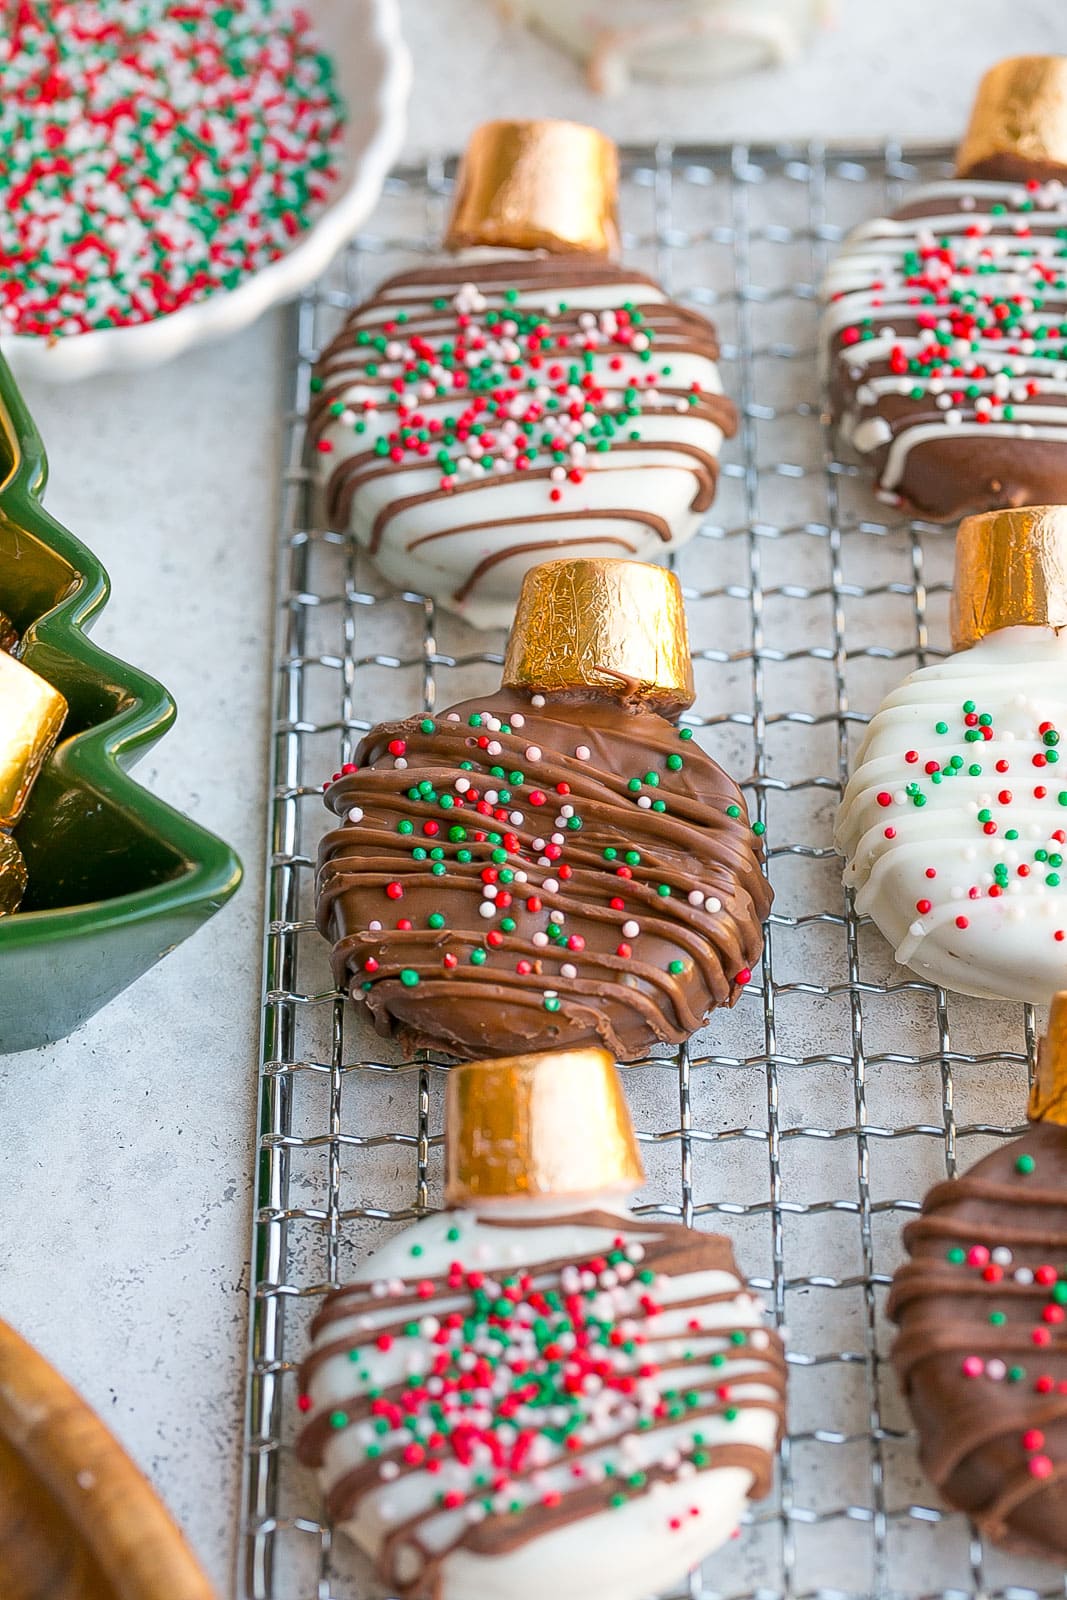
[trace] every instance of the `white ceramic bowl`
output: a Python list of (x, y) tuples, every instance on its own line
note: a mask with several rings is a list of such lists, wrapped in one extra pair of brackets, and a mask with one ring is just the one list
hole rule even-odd
[(145, 324), (67, 336), (51, 343), (40, 337), (12, 336), (0, 339), (0, 348), (18, 375), (64, 381), (160, 364), (197, 344), (241, 330), (275, 304), (291, 298), (322, 273), (371, 212), (402, 142), (412, 63), (400, 29), (399, 0), (302, 0), (335, 63), (339, 86), (348, 110), (341, 160), (344, 177), (334, 199), (284, 256), (250, 276), (231, 291), (224, 291)]

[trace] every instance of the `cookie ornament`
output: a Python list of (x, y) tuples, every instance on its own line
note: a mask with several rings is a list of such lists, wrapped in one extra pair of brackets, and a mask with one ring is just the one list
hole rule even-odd
[(750, 824), (740, 789), (673, 720), (694, 696), (683, 601), (676, 577), (664, 569), (631, 562), (568, 560), (544, 564), (526, 576), (499, 690), (436, 713), (378, 725), (362, 740), (353, 763), (327, 785), (326, 802), (339, 821), (319, 846), (318, 928), (332, 944), (334, 976), (385, 1035), (466, 1058), (600, 1044), (618, 1059), (634, 1059), (660, 1043), (680, 1043), (697, 1030), (710, 1008), (735, 1002), (759, 959), (771, 892), (763, 871), (762, 823)]
[(1067, 720), (1067, 507), (1052, 506), (983, 514), (965, 519), (958, 532), (951, 628), (955, 654), (913, 673), (888, 697), (870, 723), (842, 800), (834, 842), (847, 860), (845, 883), (856, 890), (856, 909), (872, 918), (893, 947), (896, 959), (926, 980), (964, 994), (1045, 1004), (1067, 981), (1067, 773), (1061, 761), (1061, 735)]
[(691, 537), (715, 495), (720, 441), (736, 429), (736, 409), (721, 393), (716, 332), (705, 317), (670, 300), (653, 280), (616, 263), (616, 147), (596, 129), (561, 121), (488, 122), (474, 132), (460, 169), (442, 259), (388, 280), (349, 317), (316, 366), (310, 428), (332, 527), (352, 530), (390, 583), (428, 594), (478, 627), (508, 627), (525, 571), (555, 553), (660, 560)]
[(828, 272), (824, 340), (831, 411), (841, 438), (869, 462), (881, 501), (925, 519), (944, 521), (982, 510), (1067, 501), (1067, 337), (1063, 301), (1067, 250), (1067, 56), (1029, 56), (1002, 61), (981, 79), (968, 131), (957, 151), (957, 176), (916, 188), (900, 210), (854, 229)]
[(1067, 1562), (1067, 1268), (1067, 991), (1055, 996), (1030, 1106), (1027, 1134), (980, 1161), (962, 1178), (937, 1185), (926, 1198), (921, 1217), (907, 1226), (904, 1237), (911, 1258), (896, 1274), (887, 1310), (901, 1330), (891, 1355), (917, 1427), (923, 1466), (950, 1505), (969, 1514), (989, 1539), (1019, 1553)]
[(628, 1113), (610, 1056), (592, 1051), (466, 1064), (449, 1074), (446, 1112), (447, 1208), (397, 1235), (368, 1260), (360, 1277), (329, 1295), (313, 1323), (312, 1348), (302, 1368), (300, 1457), (318, 1471), (330, 1517), (371, 1557), (388, 1592), (407, 1600), (490, 1600), (502, 1595), (637, 1600), (674, 1582), (733, 1533), (747, 1499), (767, 1492), (784, 1411), (785, 1367), (781, 1344), (739, 1273), (727, 1239), (629, 1213), (623, 1207), (643, 1177)]

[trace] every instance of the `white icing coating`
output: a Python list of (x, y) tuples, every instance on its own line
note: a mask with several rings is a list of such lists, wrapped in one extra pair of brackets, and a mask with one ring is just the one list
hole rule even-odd
[[(848, 862), (844, 881), (856, 890), (856, 909), (870, 916), (892, 945), (897, 959), (925, 979), (961, 993), (1044, 1004), (1067, 983), (1067, 867), (1067, 747), (1057, 737), (1067, 726), (1067, 634), (1021, 625), (997, 631), (966, 651), (914, 672), (888, 696), (867, 730), (838, 814), (835, 843)], [(935, 778), (927, 764), (944, 769), (956, 764), (955, 775)]]
[[(619, 271), (605, 264), (603, 282), (569, 284), (565, 258), (479, 250), (463, 259), (472, 281), (456, 285), (455, 262), (442, 263), (442, 281), (414, 285), (393, 279), (351, 318), (319, 366), (335, 414), (323, 416), (316, 436), (322, 479), (335, 481), (345, 462), (369, 453), (400, 426), (397, 399), (431, 437), (422, 456), (409, 448), (393, 459), (398, 471), (362, 474), (349, 502), (332, 519), (345, 520), (392, 584), (428, 594), (478, 627), (509, 626), (526, 570), (556, 555), (661, 560), (692, 537), (701, 521), (699, 469), (702, 457), (713, 473), (723, 434), (715, 419), (690, 396), (722, 396), (717, 363), (692, 342), (692, 325), (636, 334), (615, 316), (621, 307), (636, 307), (647, 317), (672, 304), (661, 290), (637, 279), (614, 281)], [(455, 469), (445, 472), (437, 459), (447, 422), (470, 407), (473, 389), (453, 386), (453, 369), (409, 380), (399, 397), (391, 385), (411, 361), (408, 328), (416, 328), (430, 363), (457, 334), (458, 317), (470, 319), (463, 332), (468, 341), (485, 334), (479, 355), (492, 361), (515, 397), (487, 449), (478, 437), (463, 437), (449, 447)], [(508, 317), (540, 310), (552, 319), (553, 336), (566, 335), (568, 347), (547, 346), (535, 369), (522, 333)], [(570, 409), (588, 393), (579, 382), (567, 383), (571, 371), (587, 377), (604, 398), (573, 416)], [(616, 427), (606, 450), (598, 450), (594, 422), (605, 412)], [(506, 277), (487, 278), (485, 263), (513, 262), (517, 294)], [(365, 335), (384, 344), (368, 377)], [(558, 456), (541, 442), (550, 430), (564, 441)], [(626, 394), (637, 395), (639, 415), (625, 416)], [(560, 273), (561, 283), (536, 283), (545, 271)], [(580, 316), (560, 320), (560, 303)]]
[[(1054, 441), (1067, 446), (1067, 406), (1048, 403), (1067, 395), (1067, 363), (1061, 331), (1067, 305), (1067, 247), (1058, 232), (1067, 225), (1067, 191), (1059, 181), (1036, 185), (956, 179), (923, 186), (909, 194), (908, 204), (937, 203), (932, 214), (908, 219), (880, 218), (862, 224), (849, 235), (827, 274), (822, 353), (829, 369), (836, 363), (860, 388), (838, 421), (842, 437), (862, 454), (892, 443), (878, 477), (883, 497), (896, 497), (905, 476), (910, 452), (952, 434)], [(893, 395), (924, 402), (888, 424), (876, 409)], [(940, 420), (930, 417), (931, 404), (943, 413)]]
[[(441, 1347), (432, 1338), (450, 1311), (470, 1312), (470, 1289), (439, 1290), (412, 1311), (391, 1305), (402, 1282), (446, 1277), (453, 1262), (482, 1273), (495, 1299), (508, 1272), (529, 1267), (535, 1291), (597, 1292), (584, 1314), (605, 1319), (619, 1334), (619, 1344), (596, 1343), (593, 1354), (609, 1357), (616, 1372), (636, 1375), (631, 1399), (613, 1384), (587, 1377), (581, 1392), (577, 1454), (540, 1432), (548, 1418), (565, 1424), (568, 1409), (522, 1408), (510, 1433), (532, 1429), (531, 1471), (517, 1472), (499, 1488), (503, 1519), (544, 1514), (542, 1503), (603, 1483), (605, 1467), (623, 1492), (618, 1507), (598, 1502), (571, 1521), (558, 1519), (494, 1553), (467, 1549), (457, 1543), (470, 1523), (489, 1515), (479, 1504), (493, 1488), (472, 1489), (472, 1473), (486, 1468), (486, 1457), (464, 1466), (447, 1452), (440, 1472), (386, 1467), (378, 1487), (364, 1488), (342, 1527), (372, 1558), (381, 1559), (383, 1540), (397, 1524), (416, 1517), (421, 1550), (401, 1536), (394, 1578), (417, 1595), (426, 1555), (443, 1551), (433, 1600), (583, 1599), (636, 1600), (675, 1581), (734, 1532), (754, 1477), (748, 1465), (692, 1463), (694, 1431), (708, 1450), (741, 1443), (773, 1453), (778, 1427), (770, 1335), (762, 1329), (762, 1309), (731, 1269), (652, 1275), (641, 1262), (656, 1259), (657, 1224), (637, 1225), (604, 1195), (579, 1208), (593, 1222), (578, 1221), (575, 1204), (512, 1202), (526, 1226), (507, 1225), (508, 1207), (432, 1215), (394, 1238), (368, 1262), (364, 1284), (373, 1286), (340, 1315), (320, 1326), (312, 1349), (341, 1346), (310, 1369), (310, 1426), (372, 1385), (377, 1391), (423, 1377)], [(348, 1472), (365, 1464), (368, 1444), (388, 1455), (412, 1435), (377, 1431), (369, 1418), (327, 1431), (320, 1476), (326, 1496)], [(718, 1375), (704, 1395), (715, 1404), (715, 1381), (729, 1384), (722, 1397), (737, 1404), (735, 1415), (713, 1414), (642, 1428), (661, 1395), (708, 1383), (714, 1357)], [(406, 1315), (421, 1320), (422, 1335), (397, 1336), (385, 1351), (375, 1344), (382, 1328), (395, 1327)], [(574, 1268), (537, 1275), (537, 1263), (597, 1260), (604, 1271), (579, 1277)], [(462, 1419), (489, 1422), (495, 1404), (486, 1390), (483, 1405), (466, 1405)], [(493, 1349), (481, 1335), (466, 1349)], [(640, 1303), (651, 1294), (656, 1303), (650, 1316)], [(647, 1471), (647, 1486), (624, 1480)], [(451, 1490), (458, 1500), (452, 1508), (439, 1502)], [(574, 1340), (562, 1335), (561, 1357)], [(529, 1371), (544, 1370), (536, 1354)]]
[(796, 57), (814, 26), (828, 18), (832, 0), (655, 0), (519, 0), (505, 0), (505, 9), (516, 13), (581, 61), (586, 61), (589, 86), (601, 94), (622, 94), (632, 76), (688, 81), (732, 76), (764, 66), (782, 64)]

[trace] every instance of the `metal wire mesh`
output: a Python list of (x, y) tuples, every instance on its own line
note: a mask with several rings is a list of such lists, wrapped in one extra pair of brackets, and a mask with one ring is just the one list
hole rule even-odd
[[(900, 1228), (929, 1186), (1020, 1129), (1036, 1024), (1029, 1010), (948, 996), (896, 968), (882, 939), (847, 903), (831, 844), (832, 819), (857, 735), (885, 692), (945, 641), (951, 533), (884, 514), (856, 466), (835, 459), (820, 414), (815, 357), (816, 295), (826, 257), (852, 222), (898, 202), (906, 186), (947, 171), (947, 152), (679, 146), (625, 151), (622, 208), (627, 258), (719, 322), (725, 386), (743, 408), (740, 436), (726, 447), (719, 497), (705, 526), (676, 562), (688, 603), (699, 699), (687, 720), (713, 755), (744, 780), (751, 808), (765, 823), (775, 900), (760, 981), (677, 1054), (661, 1053), (624, 1073), (649, 1172), (639, 1209), (729, 1230), (778, 1324), (790, 1330), (791, 1420), (773, 1498), (754, 1509), (744, 1537), (709, 1561), (688, 1592), (699, 1597), (1063, 1596), (1063, 1575), (986, 1549), (961, 1517), (940, 1511), (918, 1468), (906, 1415), (886, 1360), (885, 1290), (900, 1255)], [(315, 1484), (293, 1461), (296, 1366), (318, 1298), (393, 1228), (440, 1201), (441, 1066), (431, 1059), (407, 1062), (364, 1033), (331, 986), (326, 949), (311, 925), (315, 847), (326, 820), (318, 787), (379, 718), (437, 708), (497, 686), (503, 636), (476, 634), (419, 595), (390, 593), (352, 542), (317, 525), (303, 443), (311, 364), (342, 313), (384, 275), (435, 249), (453, 168), (437, 161), (395, 175), (369, 230), (292, 314), (294, 345), (284, 435), (262, 1064), (259, 1106), (241, 1595), (286, 1600), (361, 1600), (374, 1590), (357, 1557), (322, 1524)]]

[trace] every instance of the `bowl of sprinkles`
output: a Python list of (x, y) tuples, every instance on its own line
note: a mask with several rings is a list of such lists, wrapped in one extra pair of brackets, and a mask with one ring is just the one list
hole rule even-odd
[(400, 34), (398, 0), (309, 0), (306, 8), (276, 0), (14, 0), (6, 6), (0, 60), (0, 347), (19, 372), (64, 380), (159, 363), (204, 340), (235, 332), (318, 276), (372, 209), (402, 139), (411, 65)]

